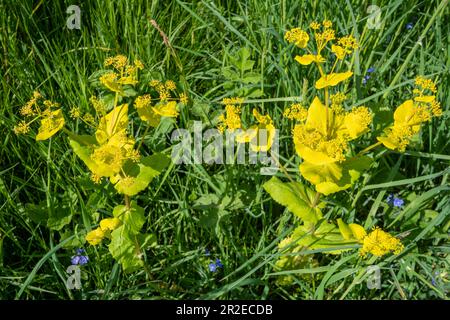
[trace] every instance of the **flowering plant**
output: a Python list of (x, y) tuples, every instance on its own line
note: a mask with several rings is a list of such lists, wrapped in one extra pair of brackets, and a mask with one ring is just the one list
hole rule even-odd
[[(389, 149), (403, 152), (413, 137), (419, 133), (422, 123), (442, 114), (440, 105), (435, 96), (436, 86), (433, 81), (420, 77), (415, 80), (414, 98), (404, 102), (394, 111), (394, 123), (385, 129), (381, 136), (376, 137), (376, 142), (360, 151), (355, 143), (359, 139), (371, 139), (371, 129), (373, 114), (366, 106), (359, 106), (349, 109), (344, 105), (350, 94), (347, 90), (339, 91), (340, 87), (353, 76), (353, 72), (349, 70), (346, 61), (359, 47), (357, 40), (351, 35), (338, 37), (331, 21), (326, 20), (321, 23), (314, 22), (309, 25), (312, 35), (300, 28), (295, 28), (286, 32), (285, 39), (302, 50), (304, 54), (295, 56), (295, 61), (304, 66), (314, 65), (318, 68), (319, 77), (314, 84), (316, 92), (308, 109), (297, 102), (285, 110), (284, 117), (296, 122), (291, 132), (296, 152), (302, 161), (299, 167), (300, 176), (314, 187), (315, 191), (305, 183), (295, 181), (288, 174), (289, 182), (283, 182), (275, 176), (264, 184), (265, 189), (275, 201), (285, 206), (299, 218), (301, 222), (290, 236), (280, 242), (279, 249), (283, 252), (297, 252), (304, 248), (311, 250), (324, 248), (326, 253), (337, 254), (350, 250), (357, 244), (361, 244), (360, 255), (364, 257), (370, 254), (379, 257), (391, 253), (399, 254), (404, 247), (400, 240), (377, 227), (370, 231), (356, 223), (346, 223), (340, 218), (335, 222), (324, 217), (322, 212), (327, 203), (323, 200), (323, 196), (329, 196), (352, 187), (365, 171), (369, 170), (375, 159), (368, 154), (372, 150), (381, 145)], [(298, 268), (298, 263), (304, 263), (306, 259), (282, 257), (277, 263), (277, 267), (284, 268), (296, 261)]]
[[(179, 115), (178, 106), (187, 103), (187, 96), (183, 93), (178, 94), (176, 84), (171, 80), (166, 81), (154, 80), (149, 83), (152, 92), (138, 96), (133, 87), (139, 83), (139, 71), (145, 67), (139, 59), (131, 63), (123, 54), (105, 59), (104, 66), (111, 69), (102, 71), (99, 81), (106, 91), (102, 96), (93, 96), (89, 99), (95, 113), (87, 112), (83, 114), (79, 107), (72, 107), (69, 113), (71, 118), (84, 124), (91, 134), (78, 134), (63, 126), (66, 124), (62, 109), (59, 104), (44, 99), (40, 93), (35, 92), (32, 98), (21, 108), (20, 115), (33, 120), (20, 122), (13, 130), (19, 135), (29, 132), (31, 123), (40, 119), (40, 125), (35, 140), (47, 140), (61, 130), (68, 135), (69, 142), (74, 152), (84, 163), (91, 173), (91, 180), (98, 185), (104, 179), (108, 179), (118, 193), (124, 195), (125, 205), (117, 205), (108, 217), (101, 220), (97, 228), (88, 232), (85, 238), (90, 245), (98, 245), (106, 238), (111, 239), (109, 250), (113, 257), (121, 263), (124, 270), (129, 271), (143, 265), (142, 250), (155, 243), (155, 235), (140, 233), (145, 221), (145, 210), (129, 199), (147, 188), (151, 181), (163, 171), (170, 162), (170, 158), (162, 153), (155, 153), (149, 156), (141, 156), (141, 148), (145, 137), (150, 129), (158, 126), (163, 117), (175, 118)], [(129, 129), (129, 106), (132, 101), (139, 117), (147, 127), (140, 139), (140, 143), (136, 146), (137, 137)], [(108, 99), (112, 94), (112, 99)]]

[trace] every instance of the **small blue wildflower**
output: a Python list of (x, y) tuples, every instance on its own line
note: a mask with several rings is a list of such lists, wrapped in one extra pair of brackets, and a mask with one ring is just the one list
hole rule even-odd
[(89, 260), (88, 256), (78, 256), (80, 257), (79, 264), (80, 265), (84, 265), (88, 263), (89, 261)]
[(74, 265), (86, 265), (89, 261), (89, 260), (88, 256), (82, 255), (85, 251), (85, 250), (80, 248), (76, 250), (76, 255), (71, 257), (71, 264)]
[(410, 22), (406, 24), (406, 28), (407, 30), (411, 30), (413, 28), (413, 24), (414, 23)]
[(80, 260), (80, 256), (76, 255), (77, 256), (73, 256), (71, 259), (71, 264), (74, 265), (78, 265)]
[(223, 268), (223, 264), (221, 263), (220, 259), (216, 258), (216, 263), (215, 263), (217, 268)]
[(205, 250), (205, 256), (210, 256), (210, 252), (206, 247)]
[(216, 272), (217, 268), (216, 264), (212, 262), (212, 263), (209, 264), (209, 270), (212, 272)]
[(388, 205), (393, 206), (399, 208), (403, 206), (404, 204), (404, 200), (400, 198), (393, 195), (394, 194), (389, 194), (386, 200), (386, 203), (387, 201)]
[(370, 67), (367, 71), (367, 73), (371, 73), (375, 71), (375, 68), (374, 67)]
[(367, 75), (363, 77), (362, 83), (365, 85), (370, 78), (370, 77), (371, 76)]
[(404, 203), (404, 200), (400, 198), (394, 198), (394, 199), (393, 203), (394, 207), (402, 207)]

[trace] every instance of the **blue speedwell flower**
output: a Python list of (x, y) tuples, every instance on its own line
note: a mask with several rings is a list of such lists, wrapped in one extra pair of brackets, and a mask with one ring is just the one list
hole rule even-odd
[(220, 259), (216, 258), (215, 262), (211, 262), (208, 266), (210, 271), (212, 272), (216, 272), (218, 268), (223, 268), (223, 264), (222, 264)]
[(394, 207), (402, 207), (404, 203), (404, 200), (400, 198), (394, 198), (394, 199), (393, 203)]
[(400, 198), (393, 195), (394, 194), (389, 194), (389, 195), (386, 200), (386, 201), (388, 204), (388, 205), (399, 208), (403, 206), (404, 204), (404, 200)]
[(217, 266), (216, 264), (212, 262), (213, 263), (208, 264), (210, 265), (208, 266), (210, 271), (212, 272), (216, 272), (217, 270)]
[(221, 263), (220, 259), (216, 258), (216, 266), (219, 268), (223, 268), (223, 264)]
[(81, 249), (81, 248), (76, 250), (76, 255), (71, 257), (71, 264), (74, 265), (86, 265), (89, 261), (89, 260), (88, 256), (84, 255), (81, 255), (85, 252), (84, 249)]
[(370, 78), (370, 75), (368, 75), (372, 73), (376, 70), (375, 69), (374, 67), (370, 67), (367, 71), (366, 75), (363, 77), (362, 82), (365, 85)]
[(407, 30), (411, 30), (413, 28), (413, 24), (414, 23), (410, 22), (406, 24), (406, 28)]

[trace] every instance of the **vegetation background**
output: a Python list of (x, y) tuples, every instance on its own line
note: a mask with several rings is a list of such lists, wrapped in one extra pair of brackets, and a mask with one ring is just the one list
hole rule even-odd
[[(449, 165), (450, 11), (447, 0), (407, 1), (331, 1), (250, 0), (246, 1), (130, 1), (30, 1), (0, 0), (1, 81), (0, 104), (0, 299), (180, 299), (447, 299), (449, 287)], [(437, 79), (444, 115), (424, 126), (420, 140), (404, 154), (385, 151), (379, 162), (354, 188), (328, 198), (327, 217), (358, 221), (367, 227), (378, 225), (403, 238), (407, 249), (399, 256), (367, 261), (359, 258), (356, 250), (338, 256), (315, 253), (313, 262), (300, 269), (279, 271), (273, 268), (278, 256), (276, 245), (292, 228), (296, 218), (271, 200), (261, 186), (269, 177), (259, 175), (259, 167), (250, 165), (174, 165), (135, 198), (147, 213), (146, 229), (157, 234), (158, 245), (145, 252), (146, 270), (124, 274), (108, 253), (106, 246), (94, 247), (77, 243), (79, 236), (61, 246), (61, 240), (95, 226), (98, 215), (105, 216), (122, 200), (109, 185), (96, 186), (91, 183), (85, 166), (72, 152), (65, 136), (60, 134), (47, 141), (36, 143), (34, 135), (16, 136), (11, 129), (19, 120), (18, 111), (36, 89), (61, 104), (65, 113), (74, 105), (88, 111), (88, 99), (95, 91), (95, 74), (107, 56), (122, 54), (141, 59), (147, 67), (142, 79), (160, 78), (176, 80), (188, 93), (192, 103), (182, 113), (178, 127), (189, 128), (195, 119), (213, 125), (221, 106), (221, 98), (244, 92), (253, 96), (253, 104), (270, 113), (281, 131), (280, 148), (282, 162), (293, 176), (298, 172), (298, 162), (290, 136), (291, 124), (282, 117), (283, 109), (296, 97), (306, 94), (308, 102), (315, 90), (303, 81), (317, 79), (311, 68), (299, 66), (292, 58), (297, 52), (283, 40), (285, 30), (325, 19), (332, 20), (339, 34), (352, 33), (359, 38), (360, 46), (350, 66), (354, 73), (351, 104), (364, 104), (376, 112), (373, 131), (378, 132), (392, 119), (393, 109), (410, 96), (414, 79), (418, 74)], [(85, 246), (90, 262), (83, 269), (82, 290), (67, 290), (65, 271), (77, 246)], [(145, 138), (145, 152), (168, 150), (173, 125), (167, 124)], [(239, 77), (229, 79), (234, 57), (240, 48), (247, 48), (254, 63), (250, 80), (239, 70)], [(381, 290), (367, 289), (365, 270), (370, 263), (381, 267)], [(81, 29), (69, 30), (66, 25), (68, 7), (74, 4), (81, 8)], [(384, 200), (391, 192), (406, 200), (402, 210), (390, 208)], [(377, 16), (367, 10), (372, 3), (381, 9), (379, 28), (367, 28)], [(169, 38), (173, 51), (163, 42), (160, 34), (149, 22), (153, 18)], [(209, 272), (208, 264), (218, 257), (225, 266), (216, 272)], [(53, 230), (42, 224), (41, 215), (53, 216)], [(376, 69), (365, 85), (361, 82), (370, 66)], [(244, 108), (244, 119), (250, 119), (251, 106)], [(292, 277), (288, 284), (278, 280), (287, 275)], [(144, 93), (146, 84), (143, 80), (137, 90)]]

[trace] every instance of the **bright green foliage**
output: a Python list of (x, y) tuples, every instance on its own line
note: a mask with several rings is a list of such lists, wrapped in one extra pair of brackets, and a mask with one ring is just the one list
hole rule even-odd
[(155, 177), (159, 175), (170, 162), (170, 158), (162, 153), (158, 153), (147, 157), (141, 158), (139, 162), (135, 163), (131, 161), (127, 161), (123, 166), (123, 170), (126, 176), (132, 178), (130, 184), (127, 180), (117, 176), (111, 178), (111, 181), (118, 192), (129, 196), (133, 196), (144, 190)]
[(314, 198), (316, 193), (307, 187), (298, 182), (281, 182), (277, 177), (273, 177), (262, 186), (271, 196), (274, 200), (282, 205), (287, 207), (288, 210), (292, 212), (303, 221), (306, 223), (315, 223), (322, 217), (319, 204), (314, 205)]
[(111, 242), (109, 245), (109, 250), (112, 256), (121, 264), (124, 271), (130, 272), (140, 268), (143, 266), (143, 250), (155, 245), (156, 243), (156, 237), (152, 234), (141, 234), (140, 232), (145, 222), (144, 209), (139, 206), (134, 201), (130, 203), (130, 209), (123, 205), (119, 205), (114, 208), (113, 212), (113, 216), (121, 220), (123, 224), (111, 233)]

